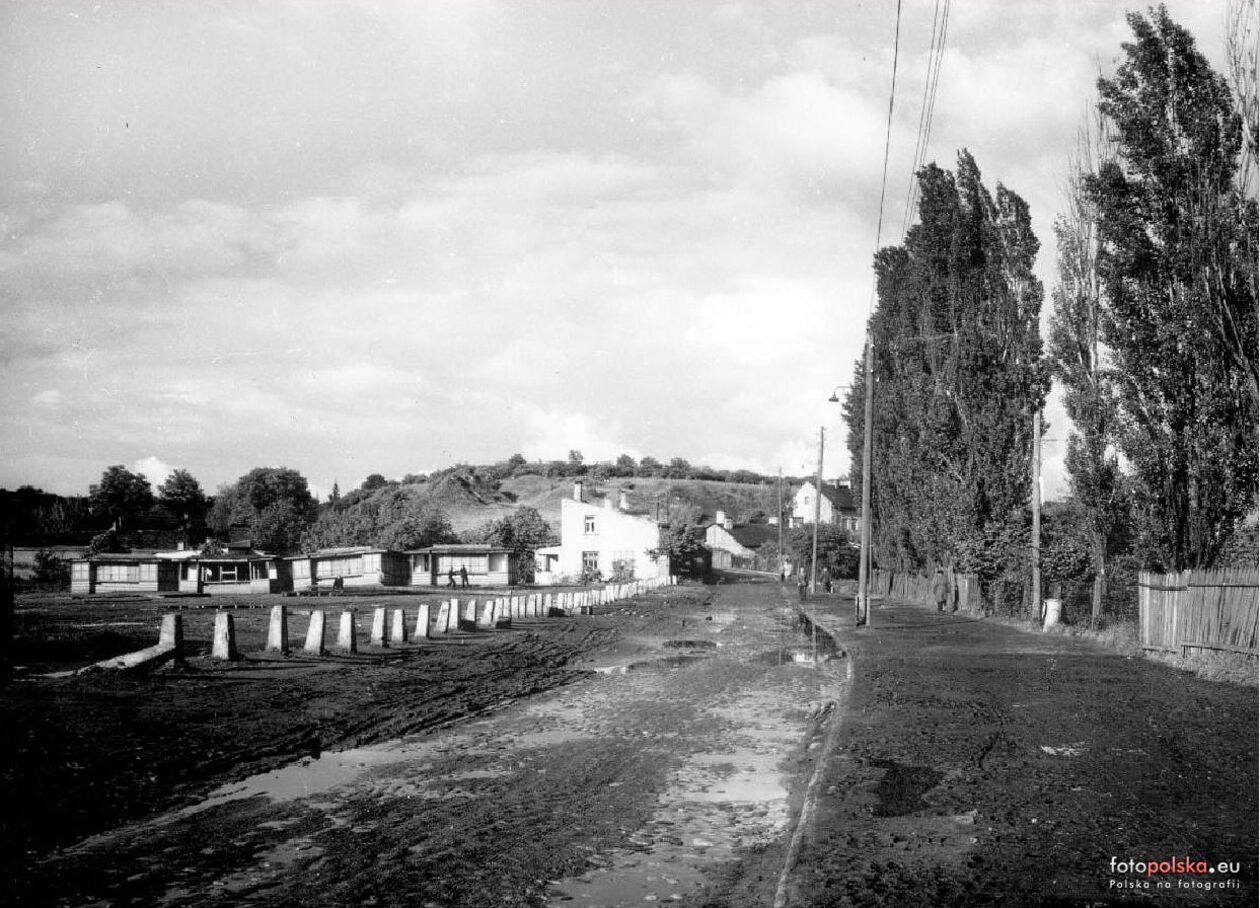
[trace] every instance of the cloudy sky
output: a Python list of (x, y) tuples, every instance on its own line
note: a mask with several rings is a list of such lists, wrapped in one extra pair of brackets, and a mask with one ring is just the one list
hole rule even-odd
[[(891, 0), (793, 0), (776, 4), (649, 0), (462, 2), (10, 2), (0, 12), (0, 485), (82, 494), (110, 463), (141, 467), (156, 486), (173, 465), (189, 469), (209, 491), (261, 464), (296, 467), (319, 490), (357, 485), (370, 472), (391, 476), (522, 453), (531, 458), (644, 456), (792, 474), (813, 472), (820, 425), (829, 433), (828, 476), (847, 471), (840, 409), (825, 398), (852, 374), (870, 298), (896, 4)], [(957, 148), (971, 149), (990, 188), (1000, 181), (1028, 199), (1043, 246), (1038, 268), (1049, 289), (1054, 269), (1052, 232), (1067, 156), (1099, 71), (1110, 72), (1129, 33), (1123, 12), (1140, 5), (1100, 0), (955, 0), (927, 157), (953, 169)], [(900, 240), (934, 12), (932, 0), (905, 0), (883, 243)], [(1220, 61), (1226, 0), (1167, 4), (1212, 60)], [(1052, 495), (1067, 426), (1054, 411), (1046, 456)]]

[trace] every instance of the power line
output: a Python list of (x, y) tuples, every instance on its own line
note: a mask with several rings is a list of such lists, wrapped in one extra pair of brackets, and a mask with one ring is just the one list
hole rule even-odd
[(918, 191), (917, 174), (922, 167), (927, 156), (939, 82), (947, 36), (950, 11), (950, 0), (938, 0), (934, 11), (933, 30), (924, 85), (924, 92), (914, 159), (912, 163), (903, 222), (903, 235), (907, 233), (913, 220)]
[(887, 182), (888, 163), (891, 141), (891, 131), (895, 99), (899, 52), (899, 42), (902, 2), (898, 0), (896, 11), (896, 21), (894, 41), (894, 52), (891, 85), (888, 106), (885, 147), (876, 240), (875, 247), (878, 252), (882, 235), (882, 228)]

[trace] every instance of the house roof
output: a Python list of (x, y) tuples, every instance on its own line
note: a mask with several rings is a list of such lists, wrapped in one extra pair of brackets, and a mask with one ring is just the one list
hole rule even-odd
[(778, 540), (779, 527), (766, 524), (747, 524), (740, 526), (735, 526), (729, 531), (736, 541), (747, 548), (753, 549), (772, 541)]
[(329, 557), (352, 556), (374, 553), (383, 553), (394, 552), (398, 554), (403, 554), (394, 550), (371, 546), (348, 546), (346, 547), (331, 547), (297, 555), (289, 556), (285, 560), (298, 560), (310, 558), (324, 558)]
[(492, 546), (484, 544), (445, 544), (419, 549), (408, 550), (407, 554), (494, 554), (511, 553), (511, 549), (504, 547)]
[[(852, 491), (849, 486), (837, 486), (824, 482), (822, 486), (822, 496), (837, 510), (853, 512), (857, 512), (857, 505)], [(816, 484), (812, 481), (808, 481), (801, 487), (808, 486), (812, 487)]]

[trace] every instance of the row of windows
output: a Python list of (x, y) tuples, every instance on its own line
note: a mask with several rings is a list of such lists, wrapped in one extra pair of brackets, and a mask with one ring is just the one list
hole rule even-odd
[(135, 583), (139, 581), (139, 564), (98, 564), (96, 568), (96, 578), (98, 582), (124, 582)]

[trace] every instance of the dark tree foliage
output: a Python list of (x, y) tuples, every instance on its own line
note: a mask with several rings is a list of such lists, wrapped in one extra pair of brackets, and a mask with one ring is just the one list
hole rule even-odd
[(458, 541), (447, 514), (415, 489), (405, 486), (389, 485), (373, 493), (357, 490), (344, 496), (337, 506), (324, 507), (314, 522), (302, 536), (302, 548), (307, 551), (338, 546), (369, 545), (402, 551)]
[[(920, 223), (913, 227), (901, 246), (882, 249), (876, 254), (878, 305), (871, 319), (874, 382), (872, 477), (873, 544), (876, 563), (895, 569), (915, 571), (946, 562), (992, 575), (993, 563), (976, 557), (991, 539), (1016, 532), (1026, 523), (1033, 418), (1043, 403), (1047, 384), (1038, 325), (1043, 290), (1032, 269), (1038, 245), (1024, 200), (1001, 185), (990, 195), (971, 156), (963, 150), (956, 175), (931, 164), (920, 172)], [(855, 477), (861, 471), (864, 385), (861, 362), (845, 406)]]
[(1112, 79), (1099, 79), (1100, 109), (1117, 133), (1116, 158), (1103, 163), (1086, 185), (1099, 218), (1098, 269), (1106, 302), (1100, 330), (1112, 354), (1120, 408), (1120, 445), (1133, 470), (1142, 550), (1148, 566), (1166, 569), (1212, 566), (1242, 518), (1254, 506), (1257, 480), (1256, 389), (1257, 320), (1255, 238), (1257, 227), (1256, 201), (1239, 191), (1236, 179), (1243, 143), (1241, 121), (1227, 85), (1195, 47), (1193, 38), (1160, 8), (1128, 17), (1136, 40), (1124, 45), (1125, 58)]
[(154, 499), (150, 484), (146, 477), (128, 470), (122, 465), (112, 465), (104, 471), (99, 483), (90, 488), (89, 498), (93, 512), (110, 521), (120, 531), (130, 521), (146, 513), (153, 505)]
[(205, 520), (209, 507), (209, 502), (198, 481), (187, 470), (175, 469), (158, 489), (158, 504), (178, 519), (187, 541), (205, 529)]
[(515, 513), (488, 522), (478, 529), (469, 534), (468, 541), (510, 549), (518, 555), (522, 582), (533, 582), (534, 553), (537, 548), (558, 543), (560, 539), (541, 514), (534, 507), (521, 507)]
[[(857, 577), (858, 561), (858, 548), (853, 543), (846, 531), (837, 526), (829, 524), (820, 524), (818, 528), (818, 576), (820, 584), (825, 570), (835, 579), (853, 579)], [(785, 542), (785, 547), (794, 564), (800, 565), (808, 573), (813, 556), (813, 525), (792, 527)]]
[(298, 551), (303, 534), (314, 519), (317, 505), (309, 490), (307, 480), (298, 471), (284, 467), (259, 467), (243, 476), (233, 485), (220, 488), (211, 512), (210, 526), (220, 538), (230, 539), (234, 528), (244, 527), (254, 547), (277, 554), (285, 554)]

